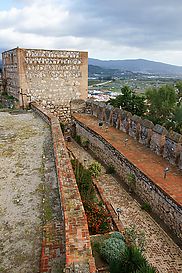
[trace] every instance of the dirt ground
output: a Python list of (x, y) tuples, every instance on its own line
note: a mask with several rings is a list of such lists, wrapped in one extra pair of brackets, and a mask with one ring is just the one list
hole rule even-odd
[(50, 134), (48, 126), (39, 118), (34, 116), (33, 113), (18, 114), (14, 115), (8, 113), (0, 112), (0, 272), (7, 273), (35, 273), (39, 272), (39, 266), (41, 250), (42, 232), (42, 194), (43, 160), (43, 153), (44, 141)]

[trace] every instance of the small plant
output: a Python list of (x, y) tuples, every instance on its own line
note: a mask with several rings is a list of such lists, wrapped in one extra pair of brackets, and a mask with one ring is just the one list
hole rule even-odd
[(89, 145), (89, 143), (90, 143), (88, 139), (82, 139), (82, 146), (86, 149), (88, 149)]
[(100, 253), (101, 255), (109, 264), (113, 262), (116, 263), (118, 263), (120, 259), (121, 252), (123, 252), (124, 251), (126, 247), (125, 243), (122, 238), (116, 237), (118, 238), (112, 237), (104, 241), (100, 247)]
[(147, 212), (151, 212), (152, 210), (150, 204), (145, 202), (145, 204), (144, 202), (141, 206), (141, 209), (147, 211)]
[(136, 186), (136, 182), (135, 175), (131, 173), (130, 172), (127, 176), (127, 179), (129, 188), (129, 192), (132, 193), (134, 190)]
[(127, 243), (129, 246), (133, 246), (137, 247), (140, 251), (143, 251), (145, 248), (145, 233), (142, 231), (138, 231), (136, 230), (136, 226), (134, 225), (132, 225), (126, 228), (125, 229), (125, 239)]
[(99, 204), (91, 202), (87, 200), (83, 200), (83, 203), (85, 211), (87, 218), (88, 223), (89, 231), (91, 234), (103, 234), (110, 231), (111, 216), (110, 215), (106, 209), (102, 206), (102, 207), (97, 205)]
[(156, 273), (157, 272), (155, 267), (152, 266), (147, 263), (145, 263), (142, 265), (141, 266), (136, 272), (137, 273)]
[(80, 145), (81, 145), (81, 136), (80, 135), (76, 135), (75, 137), (75, 141)]
[(101, 164), (99, 162), (95, 161), (90, 165), (89, 170), (92, 176), (97, 177), (100, 175), (101, 171)]
[[(77, 183), (82, 200), (86, 215), (90, 234), (102, 234), (111, 231), (111, 217), (110, 215), (104, 206), (102, 201), (97, 198), (92, 180), (92, 175), (93, 175), (90, 171), (90, 170), (84, 168), (79, 162), (80, 161), (73, 159), (75, 160), (71, 160), (71, 161), (74, 171)], [(97, 172), (99, 168), (96, 168)]]
[(107, 174), (115, 174), (116, 170), (115, 172), (115, 169), (113, 165), (109, 165), (107, 169)]
[(112, 262), (110, 266), (110, 272), (113, 273), (133, 273), (137, 270), (144, 264), (146, 264), (146, 261), (139, 249), (135, 248), (137, 247), (130, 246), (125, 248), (124, 251), (120, 252), (119, 262), (118, 262), (117, 266)]
[(115, 238), (120, 239), (124, 241), (125, 241), (125, 238), (124, 237), (120, 232), (116, 231), (113, 233), (112, 232), (111, 238)]
[(60, 125), (63, 135), (65, 131), (65, 124), (61, 122)]

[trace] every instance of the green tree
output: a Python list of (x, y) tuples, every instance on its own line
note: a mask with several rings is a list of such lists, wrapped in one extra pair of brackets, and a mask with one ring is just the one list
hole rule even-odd
[(176, 84), (177, 92), (177, 96), (178, 104), (179, 106), (181, 102), (182, 104), (182, 81), (177, 81)]
[(113, 106), (118, 108), (120, 107), (124, 110), (131, 112), (133, 114), (135, 114), (141, 116), (145, 113), (146, 109), (145, 102), (145, 97), (136, 95), (134, 91), (133, 91), (127, 86), (125, 86), (121, 88), (121, 90), (122, 94), (118, 95), (115, 99), (110, 99), (108, 103), (109, 103)]
[[(149, 271), (149, 272), (150, 273), (155, 273), (155, 272), (154, 268), (150, 267), (150, 266), (145, 258), (142, 254), (140, 250), (133, 246), (130, 246), (126, 248), (121, 252), (120, 253), (120, 258), (118, 262), (116, 261), (111, 261), (110, 266), (110, 272), (113, 273), (134, 273), (137, 271), (138, 273), (140, 269), (145, 267), (145, 270), (151, 269), (153, 271)], [(147, 270), (142, 272), (148, 272)]]
[(176, 104), (177, 100), (176, 99), (176, 94), (175, 89), (173, 86), (169, 85), (164, 85), (159, 88), (152, 88), (148, 89), (145, 93), (147, 99), (148, 109), (148, 113), (147, 117), (155, 123), (163, 124), (164, 123), (171, 117), (174, 111)]
[(171, 129), (181, 134), (182, 134), (182, 102), (181, 105), (177, 106), (176, 107), (172, 115), (171, 120), (167, 120), (165, 124), (164, 124), (167, 129)]

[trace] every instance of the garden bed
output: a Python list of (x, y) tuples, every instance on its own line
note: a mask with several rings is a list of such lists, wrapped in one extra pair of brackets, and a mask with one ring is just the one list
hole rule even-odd
[(92, 175), (95, 167), (97, 169), (97, 165), (92, 165), (90, 169), (86, 169), (81, 165), (77, 159), (72, 159), (74, 160), (71, 160), (76, 179), (79, 190), (83, 204), (87, 219), (90, 235), (100, 234), (104, 234), (117, 229), (116, 228), (114, 224), (110, 213), (107, 209), (95, 187), (92, 180)]

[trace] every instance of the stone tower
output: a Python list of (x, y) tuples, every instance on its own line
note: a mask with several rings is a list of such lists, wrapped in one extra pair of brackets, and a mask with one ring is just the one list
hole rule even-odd
[(77, 99), (86, 99), (88, 92), (88, 52), (57, 50), (29, 49), (16, 48), (2, 53), (3, 67), (3, 76), (7, 82), (7, 93), (17, 98), (20, 102), (20, 106), (25, 107), (32, 101), (36, 102), (53, 113), (58, 116), (63, 120), (66, 120), (69, 115), (70, 109), (70, 101)]

